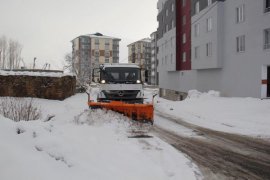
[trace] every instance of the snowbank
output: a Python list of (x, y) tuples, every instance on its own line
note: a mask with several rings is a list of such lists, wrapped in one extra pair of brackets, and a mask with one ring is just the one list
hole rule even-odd
[(34, 76), (51, 77), (58, 77), (71, 76), (75, 76), (74, 74), (70, 73), (53, 72), (39, 72), (23, 71), (6, 71), (0, 70), (0, 75), (3, 76), (11, 76), (9, 75), (18, 76)]
[(73, 180), (105, 179), (117, 180), (121, 179), (126, 180), (148, 180), (153, 179), (158, 180), (201, 179), (200, 173), (196, 165), (172, 147), (156, 137), (145, 139), (128, 138), (131, 132), (142, 127), (132, 123), (126, 117), (110, 111), (89, 111), (87, 105), (87, 94), (80, 94), (70, 97), (64, 101), (59, 101), (39, 99), (34, 100), (40, 104), (42, 110), (42, 114), (54, 117), (49, 121), (44, 122), (44, 119), (36, 121), (24, 122), (23, 121), (16, 123), (0, 116), (0, 179), (17, 180), (60, 180), (58, 179)]
[(156, 108), (159, 111), (164, 112), (173, 116), (178, 117), (187, 122), (208, 128), (219, 131), (261, 137), (270, 137), (270, 100), (264, 100), (253, 98), (236, 98), (220, 97), (218, 92), (214, 91), (210, 91), (207, 93), (203, 93), (193, 90), (188, 92), (188, 97), (183, 101), (179, 101), (175, 102), (166, 100), (162, 98), (156, 98)]

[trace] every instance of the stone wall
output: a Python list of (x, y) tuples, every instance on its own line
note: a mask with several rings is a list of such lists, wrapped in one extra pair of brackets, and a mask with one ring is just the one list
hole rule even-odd
[(29, 97), (42, 98), (47, 99), (62, 100), (75, 94), (75, 90), (76, 78), (73, 76), (52, 77), (40, 76), (18, 75), (0, 75), (0, 96), (24, 97)]

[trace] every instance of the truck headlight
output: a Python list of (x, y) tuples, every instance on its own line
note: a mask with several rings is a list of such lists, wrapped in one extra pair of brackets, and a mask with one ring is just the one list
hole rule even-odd
[(137, 80), (136, 83), (139, 84), (142, 82), (139, 80)]
[(101, 84), (105, 84), (107, 82), (105, 80), (101, 80)]

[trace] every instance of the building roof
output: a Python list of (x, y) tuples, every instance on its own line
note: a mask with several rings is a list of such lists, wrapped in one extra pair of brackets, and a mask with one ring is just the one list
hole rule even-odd
[(127, 45), (128, 46), (133, 45), (133, 44), (142, 42), (151, 43), (151, 39), (149, 38), (144, 38), (142, 39)]
[(94, 34), (91, 34), (81, 35), (77, 37), (72, 40), (73, 41), (78, 38), (80, 37), (84, 37), (97, 38), (108, 39), (119, 40), (119, 41), (122, 39), (110, 36), (107, 36), (102, 34), (98, 32)]

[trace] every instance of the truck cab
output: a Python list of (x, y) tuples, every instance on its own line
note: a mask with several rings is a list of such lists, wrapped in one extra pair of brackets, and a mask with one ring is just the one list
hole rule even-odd
[(97, 82), (97, 79), (100, 85), (100, 89), (97, 97), (97, 101), (100, 102), (119, 101), (123, 101), (127, 103), (143, 103), (144, 95), (143, 91), (143, 87), (141, 77), (141, 69), (138, 65), (134, 64), (101, 64), (98, 72), (94, 71), (93, 78), (97, 77), (96, 80)]

